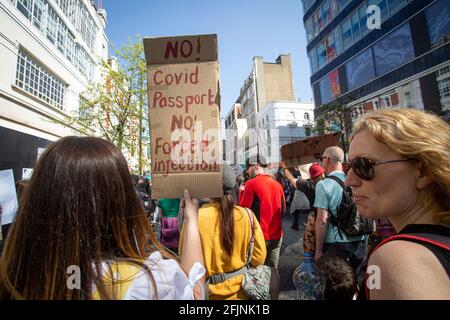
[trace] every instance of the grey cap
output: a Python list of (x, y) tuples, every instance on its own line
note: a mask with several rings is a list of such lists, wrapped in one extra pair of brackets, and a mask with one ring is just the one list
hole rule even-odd
[(235, 171), (230, 165), (224, 164), (222, 166), (222, 181), (223, 191), (225, 192), (231, 190), (235, 187), (236, 183), (236, 175)]

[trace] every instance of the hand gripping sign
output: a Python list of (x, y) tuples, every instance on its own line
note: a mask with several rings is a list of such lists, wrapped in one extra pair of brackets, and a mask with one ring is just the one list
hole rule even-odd
[(156, 38), (144, 38), (144, 47), (148, 70), (148, 101), (151, 136), (152, 184), (152, 198), (182, 198), (184, 189), (188, 189), (192, 197), (203, 198), (222, 197), (221, 166), (221, 151), (219, 70), (216, 35), (189, 36)]

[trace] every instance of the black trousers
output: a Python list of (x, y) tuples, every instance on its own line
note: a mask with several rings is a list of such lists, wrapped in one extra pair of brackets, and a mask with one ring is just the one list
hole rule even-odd
[(307, 221), (307, 217), (309, 213), (310, 210), (296, 210), (292, 213), (294, 217), (293, 227), (294, 226), (299, 226), (299, 218), (302, 213), (304, 217), (301, 218), (306, 221)]

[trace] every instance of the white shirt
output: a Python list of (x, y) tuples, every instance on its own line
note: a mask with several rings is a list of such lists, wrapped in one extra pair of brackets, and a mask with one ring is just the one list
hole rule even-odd
[[(187, 276), (176, 261), (172, 259), (163, 259), (160, 252), (156, 251), (149, 256), (143, 263), (148, 266), (153, 276), (157, 290), (157, 298), (160, 300), (193, 300), (194, 296), (193, 291), (196, 284), (205, 274), (206, 270), (199, 262), (195, 263)], [(132, 282), (127, 291), (123, 299), (126, 300), (151, 300), (156, 299), (152, 283), (147, 272), (142, 269), (133, 278)], [(109, 270), (108, 265), (105, 261), (102, 265), (103, 273)], [(118, 279), (117, 274), (114, 279)]]

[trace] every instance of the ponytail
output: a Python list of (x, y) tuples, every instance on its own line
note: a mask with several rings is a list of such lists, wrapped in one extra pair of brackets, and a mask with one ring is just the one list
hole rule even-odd
[(234, 219), (233, 212), (235, 204), (233, 199), (229, 193), (225, 193), (221, 199), (221, 208), (219, 220), (220, 236), (221, 245), (223, 249), (227, 256), (231, 257), (233, 250), (234, 226)]

